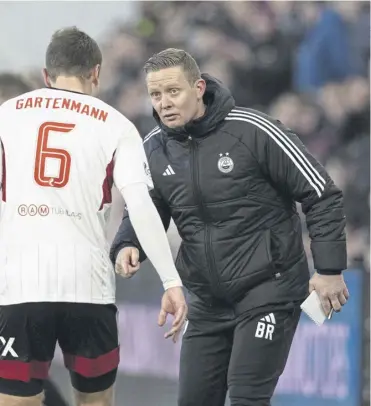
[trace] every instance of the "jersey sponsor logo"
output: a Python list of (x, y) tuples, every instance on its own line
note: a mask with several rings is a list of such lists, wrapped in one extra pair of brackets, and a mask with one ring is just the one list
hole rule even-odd
[(231, 159), (228, 152), (224, 154), (219, 154), (220, 157), (218, 161), (218, 169), (223, 173), (228, 173), (232, 171), (234, 167), (234, 163), (232, 159), (232, 157)]
[(257, 338), (261, 338), (269, 340), (273, 340), (273, 334), (275, 330), (275, 326), (276, 322), (275, 317), (273, 313), (270, 313), (270, 314), (262, 318), (258, 321), (257, 328), (255, 333), (255, 337)]
[(10, 355), (15, 358), (18, 358), (18, 354), (16, 352), (13, 348), (13, 345), (15, 341), (15, 337), (11, 337), (8, 339), (7, 339), (4, 337), (0, 336), (0, 346), (1, 356), (4, 357), (9, 354)]
[(32, 204), (28, 205), (22, 204), (18, 206), (18, 214), (23, 217), (28, 216), (32, 217), (37, 216), (46, 217), (51, 215), (58, 216), (65, 216), (79, 220), (83, 219), (82, 218), (82, 213), (69, 210), (59, 207), (52, 207), (44, 204), (38, 205)]

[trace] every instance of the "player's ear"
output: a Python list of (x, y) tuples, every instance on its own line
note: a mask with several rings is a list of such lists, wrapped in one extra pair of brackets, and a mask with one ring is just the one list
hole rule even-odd
[(92, 81), (95, 87), (98, 87), (99, 83), (99, 79), (101, 67), (100, 65), (96, 65), (92, 73)]
[(44, 82), (47, 88), (48, 87), (52, 87), (52, 86), (49, 75), (46, 69), (47, 68), (43, 68), (42, 70), (42, 74)]

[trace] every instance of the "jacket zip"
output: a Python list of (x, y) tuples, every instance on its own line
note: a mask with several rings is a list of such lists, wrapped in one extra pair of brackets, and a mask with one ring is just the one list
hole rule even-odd
[(205, 250), (208, 270), (212, 287), (216, 290), (216, 294), (220, 289), (220, 282), (217, 271), (215, 267), (215, 262), (214, 257), (212, 252), (211, 235), (211, 227), (209, 223), (209, 218), (203, 201), (202, 196), (201, 190), (199, 182), (199, 170), (197, 149), (198, 149), (197, 143), (193, 140), (192, 136), (188, 136), (189, 143), (191, 151), (191, 177), (194, 197), (199, 207), (201, 215), (201, 218), (205, 225)]

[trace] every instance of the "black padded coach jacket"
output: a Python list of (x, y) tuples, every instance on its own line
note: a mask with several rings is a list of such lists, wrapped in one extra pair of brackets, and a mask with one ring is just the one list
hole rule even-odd
[[(183, 240), (176, 261), (178, 271), (186, 288), (207, 304), (219, 301), (235, 303), (246, 297), (249, 309), (272, 302), (284, 302), (304, 299), (308, 292), (309, 270), (303, 246), (301, 224), (295, 202), (300, 202), (306, 216), (315, 268), (322, 273), (339, 273), (346, 268), (345, 220), (342, 194), (321, 165), (313, 158), (296, 135), (279, 121), (252, 109), (236, 107), (229, 91), (218, 80), (203, 74), (208, 86), (203, 100), (207, 107), (205, 115), (180, 129), (173, 130), (164, 126), (155, 114), (158, 126), (143, 139), (155, 188), (151, 193), (166, 230), (172, 217)], [(114, 263), (120, 249), (127, 246), (136, 246), (140, 251), (140, 262), (146, 258), (132, 227), (129, 212), (124, 217), (111, 249), (111, 259)]]

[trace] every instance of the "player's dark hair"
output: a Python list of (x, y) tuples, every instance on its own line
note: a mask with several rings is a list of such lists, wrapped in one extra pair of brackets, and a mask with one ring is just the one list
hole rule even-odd
[(16, 97), (24, 93), (30, 92), (34, 88), (21, 76), (16, 74), (10, 73), (2, 73), (0, 76), (0, 99), (7, 100)]
[(82, 79), (86, 79), (90, 78), (92, 71), (96, 65), (102, 65), (102, 53), (96, 41), (76, 27), (70, 27), (55, 31), (47, 48), (45, 60), (46, 69), (50, 77), (53, 82), (59, 76), (78, 77)]
[(191, 84), (194, 84), (197, 80), (201, 78), (200, 70), (194, 58), (190, 54), (183, 50), (179, 49), (172, 48), (168, 48), (154, 55), (145, 63), (144, 67), (144, 71), (146, 74), (168, 68), (173, 67), (181, 67), (187, 76), (188, 79)]

